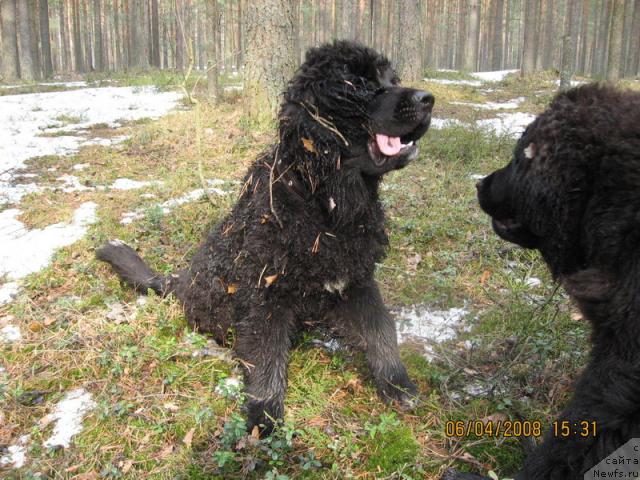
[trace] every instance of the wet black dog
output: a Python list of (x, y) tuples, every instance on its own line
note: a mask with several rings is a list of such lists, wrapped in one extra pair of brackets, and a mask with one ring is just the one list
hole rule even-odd
[(267, 431), (282, 414), (287, 380), (287, 363), (293, 335), (302, 329), (323, 324), (347, 342), (363, 349), (379, 392), (384, 399), (410, 404), (417, 391), (399, 358), (395, 325), (385, 306), (373, 277), (376, 262), (382, 260), (388, 240), (384, 230), (384, 214), (378, 198), (378, 186), (384, 173), (401, 168), (417, 156), (417, 142), (428, 129), (434, 97), (426, 92), (402, 87), (387, 59), (370, 49), (347, 41), (310, 49), (303, 64), (288, 86), (279, 115), (279, 141), (249, 168), (240, 197), (230, 214), (211, 231), (185, 270), (167, 278), (152, 271), (132, 249), (119, 241), (111, 241), (97, 251), (98, 258), (111, 264), (120, 277), (141, 292), (151, 289), (164, 296), (172, 291), (183, 304), (188, 322), (202, 332), (211, 333), (220, 342), (227, 343), (232, 330), (234, 352), (245, 367), (248, 426), (265, 425)]
[[(513, 160), (508, 165), (485, 178), (478, 185), (478, 196), (482, 209), (491, 216), (494, 230), (500, 237), (525, 247), (539, 250), (555, 278), (559, 280), (593, 326), (590, 362), (576, 383), (573, 397), (558, 418), (567, 436), (547, 434), (542, 443), (528, 457), (517, 479), (584, 479), (584, 473), (632, 438), (640, 435), (640, 94), (594, 84), (559, 94), (548, 109), (529, 126), (517, 144)], [(481, 478), (449, 472), (446, 479)], [(585, 430), (583, 422), (596, 422), (596, 432)]]

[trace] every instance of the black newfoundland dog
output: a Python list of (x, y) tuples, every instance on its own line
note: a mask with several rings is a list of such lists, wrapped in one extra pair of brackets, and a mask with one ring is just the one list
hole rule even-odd
[(268, 432), (283, 414), (289, 352), (293, 336), (301, 330), (323, 325), (348, 343), (363, 349), (381, 398), (411, 405), (417, 391), (399, 358), (395, 325), (384, 305), (374, 277), (375, 263), (383, 259), (388, 241), (378, 189), (383, 174), (401, 168), (417, 156), (417, 142), (429, 128), (434, 98), (430, 93), (399, 86), (399, 80), (387, 59), (373, 50), (345, 41), (308, 50), (306, 59), (288, 86), (279, 114), (278, 140), (247, 172), (241, 194), (231, 213), (210, 232), (184, 271), (165, 277), (151, 270), (131, 247), (115, 240), (97, 250), (98, 258), (110, 264), (123, 280), (145, 294), (149, 288), (163, 296), (173, 292), (183, 305), (189, 324), (232, 348), (244, 367), (248, 429), (258, 426)]
[[(559, 94), (548, 109), (528, 127), (517, 144), (513, 160), (505, 167), (493, 173), (478, 183), (478, 196), (481, 208), (492, 217), (493, 228), (500, 237), (525, 247), (539, 250), (554, 276), (559, 280), (592, 325), (592, 348), (589, 364), (576, 382), (574, 395), (557, 420), (564, 423), (566, 436), (548, 433), (541, 444), (528, 457), (516, 479), (584, 479), (584, 473), (631, 439), (640, 436), (640, 93), (616, 90), (608, 86), (593, 84)], [(444, 476), (449, 480), (480, 478), (474, 475), (449, 473)], [(592, 427), (584, 437), (583, 422), (596, 422), (595, 436)], [(638, 465), (630, 467), (637, 472)]]

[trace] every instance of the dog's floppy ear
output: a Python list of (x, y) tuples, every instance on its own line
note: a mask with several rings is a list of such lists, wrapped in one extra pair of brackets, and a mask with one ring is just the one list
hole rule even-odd
[(614, 291), (614, 283), (612, 278), (601, 270), (597, 268), (585, 268), (574, 273), (561, 276), (560, 280), (568, 294), (579, 301), (595, 303), (604, 302), (610, 299)]

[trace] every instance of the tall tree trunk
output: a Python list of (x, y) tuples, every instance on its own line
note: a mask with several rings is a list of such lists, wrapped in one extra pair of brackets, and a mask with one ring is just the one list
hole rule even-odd
[(261, 120), (272, 117), (276, 113), (280, 100), (280, 93), (284, 90), (289, 79), (295, 69), (296, 63), (294, 59), (293, 44), (292, 40), (293, 36), (292, 0), (263, 0), (259, 2), (248, 2), (245, 7), (246, 12), (245, 73), (244, 71), (245, 112), (250, 118)]
[(94, 44), (95, 66), (95, 70), (102, 71), (104, 68), (103, 52), (102, 37), (102, 17), (101, 0), (93, 0), (94, 28)]
[[(244, 50), (243, 41), (243, 15), (242, 0), (237, 0), (237, 9), (238, 23), (236, 31), (236, 39), (237, 57), (236, 62), (239, 71), (244, 62), (243, 55), (243, 48)], [(296, 58), (296, 62), (298, 62), (299, 56)]]
[(530, 75), (535, 70), (535, 55), (536, 51), (535, 38), (535, 33), (537, 29), (537, 17), (536, 19), (537, 4), (537, 0), (524, 0), (526, 7), (524, 18), (524, 29), (523, 52), (521, 71), (521, 76)]
[(621, 77), (622, 69), (622, 53), (623, 37), (624, 15), (624, 0), (612, 0), (613, 5), (612, 20), (610, 36), (606, 78), (609, 80), (617, 80)]
[(493, 45), (493, 61), (492, 68), (499, 71), (502, 67), (503, 48), (503, 22), (504, 0), (495, 0), (495, 21)]
[(588, 39), (590, 11), (590, 0), (583, 0), (582, 9), (582, 21), (580, 41), (581, 41), (580, 55), (578, 67), (578, 71), (584, 75), (587, 71), (587, 64), (589, 43)]
[(36, 79), (42, 78), (42, 61), (40, 49), (39, 16), (40, 9), (39, 0), (29, 0), (28, 6), (29, 24), (31, 40), (31, 47), (33, 63), (34, 73)]
[(464, 56), (464, 69), (468, 71), (473, 71), (477, 68), (478, 50), (478, 38), (480, 23), (480, 0), (468, 0), (469, 6), (469, 17), (467, 33), (465, 41)]
[(159, 21), (158, 0), (151, 0), (151, 31), (152, 61), (152, 65), (157, 68), (160, 68), (160, 46), (159, 25)]
[(635, 0), (634, 7), (633, 20), (631, 29), (631, 33), (629, 49), (629, 61), (627, 65), (627, 75), (632, 76), (639, 74), (640, 66), (640, 0)]
[(39, 8), (40, 40), (42, 55), (43, 76), (47, 78), (51, 77), (53, 70), (49, 23), (49, 15), (48, 0), (39, 0)]
[(0, 74), (4, 81), (10, 81), (19, 78), (20, 74), (20, 68), (17, 37), (16, 4), (16, 0), (0, 0), (0, 13), (2, 40), (2, 45), (0, 63)]
[(207, 83), (208, 95), (216, 105), (220, 99), (220, 92), (218, 82), (218, 57), (216, 37), (215, 32), (218, 32), (220, 28), (221, 12), (217, 1), (206, 1), (207, 26), (209, 34), (208, 38), (209, 40), (207, 47)]
[(34, 80), (35, 76), (35, 65), (34, 63), (32, 41), (33, 41), (30, 23), (28, 0), (17, 0), (17, 22), (19, 45), (20, 77), (25, 80)]
[(577, 41), (577, 36), (579, 17), (576, 10), (579, 5), (579, 0), (566, 0), (566, 9), (564, 19), (564, 29), (562, 53), (562, 60), (560, 84), (560, 89), (563, 90), (570, 88), (571, 79), (573, 75), (574, 69), (575, 50)]
[(72, 18), (73, 38), (73, 42), (75, 65), (75, 71), (81, 73), (85, 72), (84, 57), (83, 57), (81, 36), (80, 21), (79, 0), (71, 0), (72, 4)]
[(597, 58), (597, 67), (596, 72), (598, 75), (605, 76), (606, 74), (607, 55), (609, 40), (609, 33), (611, 21), (611, 2), (605, 2), (603, 1), (601, 5), (600, 24), (598, 38), (598, 45), (597, 49), (598, 53)]
[(399, 28), (402, 28), (402, 33), (395, 38), (398, 43), (397, 58), (397, 65), (400, 76), (405, 81), (413, 82), (421, 80), (422, 76), (421, 61), (421, 38), (420, 11), (419, 0), (406, 0), (400, 9), (399, 16)]

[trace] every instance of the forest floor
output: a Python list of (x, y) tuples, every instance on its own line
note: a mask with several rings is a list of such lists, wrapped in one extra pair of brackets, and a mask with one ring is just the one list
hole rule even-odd
[[(176, 80), (163, 75), (117, 79), (108, 86), (135, 87), (158, 85), (169, 94), (165, 107), (177, 109), (156, 119), (163, 111), (96, 119), (62, 111), (37, 135), (50, 141), (27, 144), (46, 151), (27, 155), (0, 175), (0, 283), (0, 478), (100, 479), (367, 478), (436, 479), (447, 466), (485, 473), (492, 469), (502, 478), (515, 472), (524, 455), (517, 438), (485, 435), (448, 435), (448, 421), (539, 420), (544, 431), (569, 396), (571, 383), (586, 360), (588, 327), (560, 288), (556, 287), (537, 254), (503, 242), (494, 235), (475, 198), (475, 180), (508, 162), (517, 134), (549, 102), (557, 88), (554, 75), (543, 73), (525, 81), (514, 75), (475, 76), (456, 72), (433, 72), (419, 86), (436, 95), (433, 126), (421, 143), (421, 156), (403, 170), (387, 175), (382, 188), (391, 242), (388, 257), (375, 272), (386, 301), (397, 317), (402, 357), (419, 389), (422, 403), (412, 412), (400, 412), (378, 400), (361, 356), (318, 338), (306, 336), (292, 352), (284, 426), (266, 440), (246, 436), (239, 410), (238, 370), (229, 353), (188, 328), (180, 307), (173, 298), (141, 297), (124, 287), (108, 269), (94, 259), (94, 248), (108, 239), (119, 238), (135, 246), (156, 269), (167, 272), (183, 266), (208, 228), (230, 211), (246, 167), (274, 138), (273, 128), (252, 125), (243, 117), (232, 78), (225, 102), (216, 107), (203, 102), (186, 108), (170, 90)], [(88, 78), (89, 83), (0, 87), (0, 101), (36, 92), (68, 92), (103, 85), (106, 79)], [(79, 137), (65, 151), (48, 151), (59, 137)], [(13, 136), (0, 142), (0, 152), (18, 148)]]

